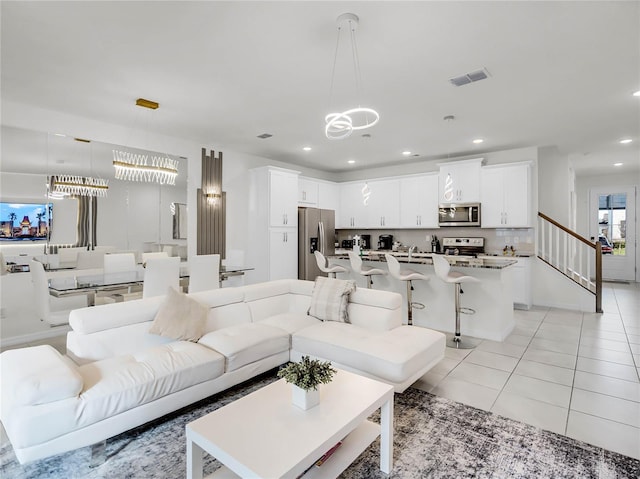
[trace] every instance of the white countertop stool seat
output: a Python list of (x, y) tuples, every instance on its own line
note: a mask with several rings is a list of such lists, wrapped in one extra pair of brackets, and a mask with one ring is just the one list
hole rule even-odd
[(460, 302), (460, 294), (463, 293), (461, 287), (461, 283), (470, 282), (481, 282), (477, 278), (450, 270), (450, 264), (444, 256), (434, 254), (432, 258), (436, 275), (444, 282), (455, 284), (455, 331), (454, 335), (447, 334), (447, 346), (458, 349), (473, 349), (479, 344), (479, 340), (468, 338), (462, 338), (460, 332), (460, 314), (475, 314), (475, 310), (461, 307)]
[(384, 275), (387, 273), (381, 269), (370, 267), (363, 265), (362, 259), (359, 255), (352, 251), (348, 253), (350, 261), (351, 266), (354, 272), (361, 275), (365, 276), (367, 280), (367, 288), (371, 289), (373, 284), (372, 277), (374, 275)]
[(316, 250), (314, 253), (318, 267), (322, 272), (328, 273), (328, 276), (332, 278), (336, 278), (336, 273), (346, 273), (347, 269), (342, 266), (334, 264), (329, 264), (326, 258), (320, 251)]
[(393, 255), (385, 254), (385, 258), (387, 263), (390, 275), (397, 280), (406, 282), (407, 292), (407, 324), (412, 325), (413, 308), (420, 309), (424, 309), (425, 305), (424, 304), (412, 301), (413, 280), (419, 280), (428, 281), (429, 277), (416, 271), (409, 269), (402, 270), (399, 262)]

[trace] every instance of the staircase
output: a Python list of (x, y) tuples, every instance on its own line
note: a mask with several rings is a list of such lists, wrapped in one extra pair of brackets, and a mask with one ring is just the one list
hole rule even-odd
[(538, 240), (537, 257), (544, 262), (595, 296), (595, 312), (602, 313), (602, 258), (601, 243), (593, 242), (572, 231), (539, 211), (538, 216)]

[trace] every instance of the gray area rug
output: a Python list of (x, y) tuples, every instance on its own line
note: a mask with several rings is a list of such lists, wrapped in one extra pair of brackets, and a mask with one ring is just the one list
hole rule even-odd
[[(395, 396), (394, 469), (389, 477), (379, 471), (379, 441), (374, 442), (343, 474), (343, 478), (538, 478), (640, 478), (640, 461), (443, 398), (410, 387), (405, 393)], [(116, 478), (184, 478), (186, 471), (185, 425), (190, 422), (226, 404), (275, 380), (275, 373), (271, 372), (163, 418), (107, 440), (106, 461), (96, 468), (89, 468), (91, 448), (87, 447), (22, 466), (16, 461), (11, 444), (3, 444), (0, 450), (0, 475), (3, 479), (24, 478), (85, 478), (89, 479)], [(220, 467), (218, 462), (205, 454), (205, 475)], [(375, 414), (373, 420), (380, 420)]]

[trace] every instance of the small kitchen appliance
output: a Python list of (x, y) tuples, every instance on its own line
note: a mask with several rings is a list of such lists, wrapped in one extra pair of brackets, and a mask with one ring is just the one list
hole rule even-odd
[(362, 234), (364, 235), (360, 235), (360, 245), (363, 250), (370, 250), (371, 248), (371, 235), (367, 234)]
[(393, 235), (381, 235), (379, 236), (378, 245), (378, 249), (381, 250), (391, 250), (393, 245)]
[(448, 203), (448, 204), (439, 204), (439, 227), (452, 226), (481, 226), (480, 203)]

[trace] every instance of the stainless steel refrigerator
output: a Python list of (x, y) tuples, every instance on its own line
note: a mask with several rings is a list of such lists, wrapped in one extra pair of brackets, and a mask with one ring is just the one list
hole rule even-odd
[(298, 279), (314, 280), (318, 276), (328, 276), (319, 270), (314, 253), (317, 249), (325, 256), (335, 255), (335, 211), (331, 210), (312, 208), (298, 208)]

